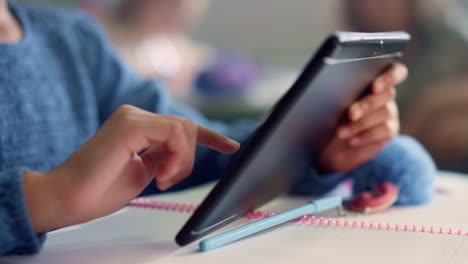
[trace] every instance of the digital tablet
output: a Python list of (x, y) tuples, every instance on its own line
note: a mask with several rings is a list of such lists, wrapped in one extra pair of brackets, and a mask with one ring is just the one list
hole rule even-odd
[(404, 48), (410, 39), (410, 34), (399, 31), (395, 32), (373, 33), (335, 32), (327, 38), (292, 86), (272, 109), (267, 118), (244, 145), (228, 166), (223, 176), (175, 237), (178, 245), (186, 245), (220, 228), (271, 200), (279, 195), (289, 191), (299, 178), (310, 172), (323, 148), (333, 136), (338, 125), (344, 117), (348, 107), (357, 99), (364, 94), (373, 80), (391, 64), (394, 59), (400, 57)]

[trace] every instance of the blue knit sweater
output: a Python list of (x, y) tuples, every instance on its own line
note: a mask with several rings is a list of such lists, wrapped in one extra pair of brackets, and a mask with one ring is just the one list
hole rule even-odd
[[(248, 137), (255, 127), (251, 122), (228, 126), (207, 120), (197, 112), (172, 100), (161, 82), (142, 79), (126, 67), (110, 48), (97, 25), (84, 15), (77, 13), (24, 6), (10, 3), (9, 7), (19, 20), (24, 31), (23, 40), (12, 44), (0, 43), (0, 255), (13, 254), (29, 254), (38, 252), (45, 239), (45, 234), (35, 234), (29, 219), (22, 188), (22, 176), (25, 170), (48, 171), (60, 164), (90, 138), (115, 109), (122, 104), (131, 104), (156, 113), (183, 116), (242, 142)], [(377, 158), (347, 176), (357, 178), (360, 188), (367, 189), (366, 183), (388, 179), (397, 183), (406, 182), (399, 200), (403, 204), (417, 204), (429, 201), (432, 195), (431, 185), (434, 167), (428, 155), (417, 143), (408, 138), (399, 138), (391, 143)], [(170, 190), (177, 190), (216, 179), (231, 158), (231, 155), (222, 155), (205, 148), (198, 148), (195, 167), (191, 176)], [(312, 173), (296, 186), (296, 192), (321, 194), (333, 188), (345, 177), (321, 178)], [(143, 194), (158, 192), (154, 184), (150, 184)], [(410, 178), (416, 184), (407, 184)], [(408, 162), (400, 162), (406, 158)]]

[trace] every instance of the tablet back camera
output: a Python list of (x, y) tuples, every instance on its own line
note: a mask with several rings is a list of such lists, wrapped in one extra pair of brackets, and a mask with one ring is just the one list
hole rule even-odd
[(374, 55), (378, 55), (380, 51), (382, 51), (384, 47), (384, 41), (382, 40), (381, 39), (378, 45), (378, 46), (374, 52)]

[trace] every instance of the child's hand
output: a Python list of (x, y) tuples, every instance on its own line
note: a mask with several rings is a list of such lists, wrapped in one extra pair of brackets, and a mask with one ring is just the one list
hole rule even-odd
[(332, 140), (319, 157), (319, 167), (326, 171), (349, 171), (368, 161), (376, 156), (388, 142), (389, 142), (399, 133), (399, 123), (398, 110), (395, 101), (395, 90), (394, 86), (404, 81), (407, 77), (407, 68), (401, 64), (395, 64), (388, 70), (378, 77), (372, 85), (372, 93), (362, 98), (351, 106), (348, 111), (349, 122), (343, 124), (336, 130), (336, 134)]
[[(88, 221), (111, 213), (121, 208), (137, 195), (156, 177), (158, 187), (163, 190), (182, 180), (190, 174), (194, 162), (196, 145), (200, 144), (224, 153), (231, 153), (237, 151), (239, 144), (219, 134), (200, 126), (189, 120), (172, 116), (166, 116), (150, 113), (132, 106), (122, 106), (109, 118), (92, 138), (63, 164), (57, 168), (45, 174), (29, 172), (24, 175), (24, 183), (27, 203), (34, 228), (38, 232)], [(137, 155), (144, 150), (143, 154)]]

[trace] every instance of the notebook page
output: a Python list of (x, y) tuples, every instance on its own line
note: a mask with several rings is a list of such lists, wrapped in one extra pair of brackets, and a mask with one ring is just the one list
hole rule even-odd
[[(434, 235), (417, 232), (413, 233), (397, 231), (389, 231), (361, 229), (346, 229), (338, 227), (322, 227), (291, 224), (271, 232), (265, 233), (260, 236), (251, 237), (212, 251), (202, 253), (197, 251), (196, 244), (181, 250), (161, 260), (161, 263), (202, 263), (206, 264), (225, 263), (355, 263), (387, 263), (391, 264), (398, 263), (465, 263), (468, 259), (468, 244), (466, 236)], [(147, 263), (160, 263), (156, 261)]]
[[(396, 207), (382, 213), (366, 215), (358, 214), (349, 214), (343, 217), (337, 215), (336, 211), (331, 210), (318, 215), (324, 217), (326, 222), (329, 216), (340, 219), (340, 227), (334, 226), (334, 220), (329, 227), (325, 224), (318, 226), (311, 224), (309, 219), (307, 224), (293, 224), (289, 223), (275, 230), (242, 240), (221, 248), (205, 253), (198, 252), (197, 243), (181, 250), (165, 259), (168, 263), (208, 263), (222, 259), (226, 263), (252, 262), (257, 261), (279, 263), (309, 263), (313, 260), (327, 263), (468, 263), (468, 235), (468, 210), (463, 209), (468, 206), (468, 183), (467, 178), (448, 174), (436, 180), (436, 194), (434, 202), (430, 206), (416, 207)], [(282, 197), (260, 209), (276, 212), (303, 204), (306, 200), (296, 197)], [(342, 227), (345, 220), (349, 223), (348, 227)], [(357, 223), (356, 227), (351, 227), (354, 219)]]

